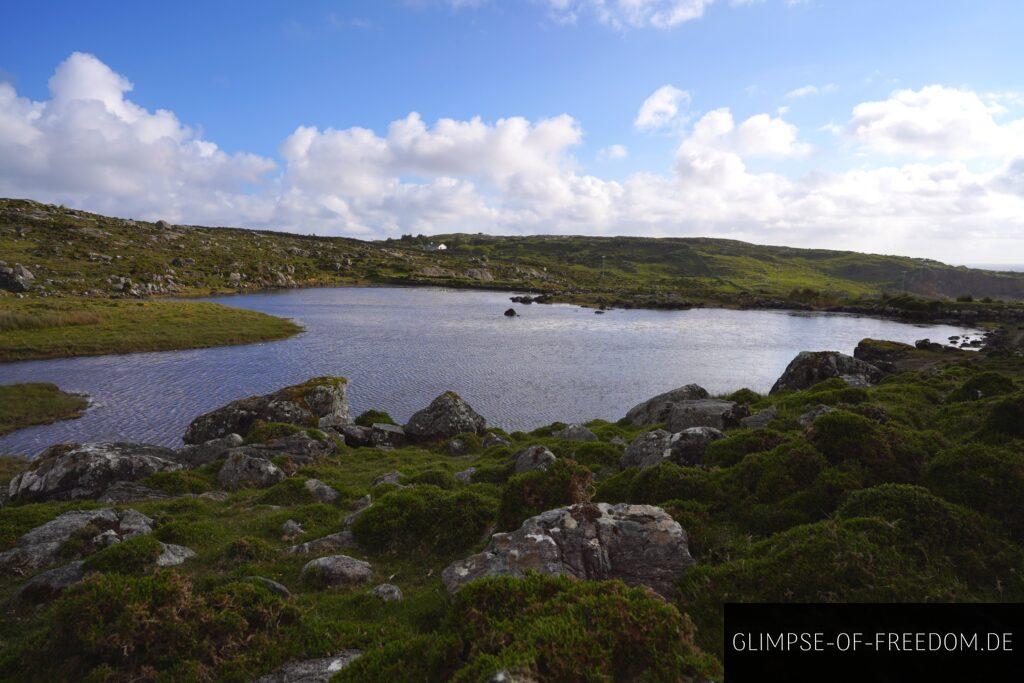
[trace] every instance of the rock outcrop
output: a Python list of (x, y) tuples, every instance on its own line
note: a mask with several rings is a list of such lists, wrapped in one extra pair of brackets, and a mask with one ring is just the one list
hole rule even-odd
[(190, 468), (198, 467), (226, 457), (229, 451), (242, 445), (244, 440), (240, 435), (232, 433), (225, 436), (210, 440), (203, 443), (187, 445), (177, 450), (175, 459)]
[(574, 441), (598, 441), (599, 439), (596, 434), (584, 425), (580, 424), (571, 424), (551, 434), (555, 438)]
[(749, 429), (756, 429), (765, 427), (771, 422), (777, 418), (779, 414), (778, 409), (774, 406), (770, 406), (769, 408), (762, 410), (740, 419), (739, 423), (741, 427)]
[(883, 374), (878, 368), (862, 360), (834, 351), (823, 351), (819, 352), (801, 352), (793, 359), (771, 389), (770, 393), (774, 394), (785, 391), (794, 391), (806, 389), (822, 381), (835, 377), (841, 378), (852, 384), (861, 385), (873, 384), (881, 379)]
[(529, 471), (540, 470), (545, 470), (555, 462), (558, 458), (548, 449), (542, 445), (533, 445), (525, 448), (518, 452), (514, 457), (514, 474), (521, 474)]
[(25, 533), (17, 541), (15, 547), (0, 554), (0, 570), (20, 572), (41, 568), (54, 563), (61, 558), (66, 543), (73, 537), (83, 537), (88, 540), (82, 551), (98, 550), (126, 539), (153, 532), (154, 520), (132, 509), (117, 511), (111, 508), (69, 511), (44, 524)]
[(638, 426), (665, 423), (673, 407), (677, 404), (684, 401), (690, 401), (708, 398), (708, 393), (704, 388), (694, 384), (690, 384), (665, 393), (661, 394), (639, 404), (628, 411), (625, 418), (631, 425)]
[(158, 472), (182, 469), (182, 465), (174, 461), (175, 452), (170, 449), (150, 445), (126, 443), (57, 444), (44, 451), (34, 463), (33, 469), (17, 474), (8, 485), (8, 498), (12, 501), (24, 501), (71, 500), (87, 498), (98, 498), (115, 482), (137, 481)]
[(443, 571), (442, 578), (449, 591), (454, 592), (470, 581), (488, 576), (503, 575), (522, 577), (528, 570), (548, 575), (567, 575), (589, 580), (619, 579), (630, 585), (645, 585), (666, 597), (672, 592), (674, 583), (694, 561), (689, 552), (686, 533), (679, 524), (660, 508), (646, 505), (591, 503), (582, 503), (552, 510), (526, 520), (516, 532), (495, 534), (484, 551), (452, 564)]
[(451, 438), (463, 432), (482, 433), (486, 426), (486, 420), (456, 393), (448, 391), (435, 398), (428, 407), (414, 414), (405, 427), (405, 434), (414, 439), (430, 440)]
[(670, 460), (677, 464), (686, 466), (701, 464), (709, 444), (716, 440), (723, 438), (722, 432), (715, 428), (702, 426), (685, 429), (673, 435), (670, 445)]
[(665, 422), (667, 431), (675, 433), (694, 427), (709, 427), (721, 430), (738, 425), (740, 419), (750, 414), (747, 406), (730, 401), (715, 399), (699, 399), (677, 402), (671, 409)]
[(708, 445), (713, 441), (723, 437), (722, 431), (709, 427), (692, 427), (673, 434), (665, 430), (659, 429), (638, 435), (627, 448), (620, 461), (621, 467), (652, 467), (664, 462), (673, 462), (680, 465), (693, 465), (700, 464)]
[(17, 293), (21, 293), (29, 291), (35, 278), (34, 274), (18, 262), (13, 267), (9, 267), (4, 263), (0, 261), (0, 289)]
[(270, 394), (250, 397), (234, 401), (225, 406), (199, 416), (188, 427), (184, 438), (185, 444), (200, 444), (232, 434), (246, 435), (257, 420), (268, 422), (280, 422), (308, 427), (326, 427), (343, 425), (349, 422), (349, 409), (347, 397), (347, 379), (338, 377), (318, 377), (301, 384), (285, 388)]
[(327, 587), (334, 586), (343, 586), (368, 582), (372, 577), (372, 566), (367, 562), (344, 555), (333, 555), (316, 559), (309, 562), (302, 569), (301, 576), (304, 581)]
[(285, 472), (267, 459), (254, 457), (240, 449), (229, 454), (218, 474), (218, 481), (222, 487), (229, 491), (247, 488), (261, 488), (271, 486), (286, 478)]

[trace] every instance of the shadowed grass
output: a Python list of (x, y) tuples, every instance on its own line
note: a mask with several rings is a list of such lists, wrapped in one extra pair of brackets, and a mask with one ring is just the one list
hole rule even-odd
[(85, 396), (62, 392), (56, 385), (48, 383), (25, 383), (21, 384), (0, 385), (0, 435), (32, 425), (45, 424), (61, 420), (79, 417), (89, 404)]

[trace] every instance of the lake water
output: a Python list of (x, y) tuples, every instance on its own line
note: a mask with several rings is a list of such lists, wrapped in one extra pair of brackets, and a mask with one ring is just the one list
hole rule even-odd
[(510, 293), (400, 288), (337, 288), (296, 290), (219, 298), (214, 301), (296, 319), (308, 331), (284, 341), (210, 349), (22, 362), (0, 365), (0, 382), (52, 381), (66, 390), (89, 393), (94, 403), (81, 419), (25, 429), (0, 438), (0, 453), (36, 454), (46, 446), (63, 441), (132, 440), (177, 447), (188, 423), (197, 415), (240, 397), (268, 392), (319, 375), (348, 376), (353, 415), (373, 406), (403, 422), (445, 389), (456, 390), (493, 424), (511, 430), (532, 428), (556, 421), (618, 420), (634, 403), (692, 381), (717, 394), (747, 387), (764, 393), (800, 350), (837, 350), (851, 354), (859, 339), (870, 337), (909, 342), (925, 337), (938, 341), (970, 331), (951, 326), (919, 326), (849, 315), (708, 309), (681, 311), (615, 310), (602, 315), (571, 305), (515, 305), (521, 317), (505, 318)]

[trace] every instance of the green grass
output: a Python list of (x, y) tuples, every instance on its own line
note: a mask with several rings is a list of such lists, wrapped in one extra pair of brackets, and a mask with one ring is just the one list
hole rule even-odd
[(89, 404), (86, 397), (61, 391), (56, 385), (47, 383), (20, 383), (22, 384), (0, 385), (0, 435), (25, 427), (79, 417)]
[[(0, 362), (59, 357), (172, 350), (257, 342), (286, 338), (303, 329), (289, 320), (251, 311), (205, 302), (183, 301), (66, 298), (26, 299), (0, 298)], [(6, 321), (18, 321), (17, 326), (2, 324)]]

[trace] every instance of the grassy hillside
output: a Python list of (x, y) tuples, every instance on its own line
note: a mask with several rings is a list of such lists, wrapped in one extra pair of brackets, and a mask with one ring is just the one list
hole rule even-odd
[[(512, 288), (551, 293), (559, 300), (645, 306), (709, 303), (756, 305), (763, 299), (825, 304), (906, 291), (931, 298), (982, 297), (1024, 299), (1024, 273), (999, 273), (948, 266), (934, 261), (901, 257), (754, 245), (736, 241), (701, 238), (650, 238), (558, 236), (504, 237), (457, 234), (375, 242), (237, 229), (174, 226), (113, 218), (22, 200), (0, 200), (0, 253), (9, 266), (19, 262), (34, 274), (33, 293), (105, 297), (247, 291), (272, 287), (390, 283)], [(430, 242), (445, 242), (448, 251), (429, 251)]]

